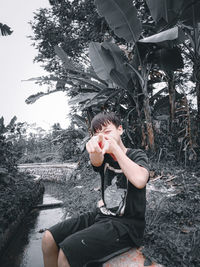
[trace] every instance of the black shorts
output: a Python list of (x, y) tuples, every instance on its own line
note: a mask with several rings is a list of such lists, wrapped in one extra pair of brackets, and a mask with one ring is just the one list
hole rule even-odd
[(63, 251), (71, 267), (80, 267), (87, 266), (88, 263), (92, 264), (88, 266), (98, 266), (90, 263), (94, 262), (105, 261), (112, 257), (121, 253), (129, 249), (133, 244), (129, 236), (122, 226), (121, 228), (119, 223), (115, 224), (113, 220), (109, 218), (99, 216), (96, 212), (89, 212), (81, 215), (77, 215), (73, 217), (55, 225), (49, 229), (48, 229), (52, 234), (56, 243)]

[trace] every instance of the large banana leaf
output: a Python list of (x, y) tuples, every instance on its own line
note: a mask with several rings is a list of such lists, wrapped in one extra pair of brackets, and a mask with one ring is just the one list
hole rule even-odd
[(77, 65), (72, 61), (61, 47), (57, 46), (54, 47), (55, 52), (57, 55), (62, 61), (66, 70), (71, 72), (73, 74), (81, 76), (84, 78), (93, 78), (106, 85), (107, 85), (105, 81), (106, 80), (100, 80), (96, 74), (92, 71), (91, 70), (87, 72), (84, 71)]
[(183, 6), (185, 0), (146, 0), (146, 2), (148, 6), (152, 17), (156, 23), (164, 23), (166, 24), (171, 23), (175, 24), (177, 22), (178, 16)]
[(198, 0), (184, 0), (185, 3), (182, 10), (179, 20), (184, 24), (188, 26), (188, 25), (196, 28), (198, 23), (199, 21), (200, 23), (200, 1)]
[(86, 105), (86, 107), (88, 107), (96, 105), (103, 104), (109, 100), (111, 96), (115, 96), (115, 94), (119, 94), (119, 89), (111, 88), (107, 88), (101, 91), (89, 101)]
[(127, 67), (127, 59), (124, 52), (114, 43), (108, 42), (103, 42), (102, 45), (105, 49), (109, 51), (109, 52), (113, 58), (115, 63), (115, 68), (117, 71), (125, 76), (126, 76), (130, 79), (131, 76), (130, 71)]
[(87, 102), (87, 101), (92, 99), (93, 97), (97, 95), (97, 93), (79, 93), (78, 95), (72, 98), (68, 101), (68, 104), (74, 106), (72, 105), (81, 104)]
[(89, 108), (93, 106), (100, 106), (104, 105), (109, 101), (115, 102), (115, 97), (117, 97), (117, 98), (121, 95), (122, 91), (122, 89), (117, 89), (109, 88), (105, 91), (104, 89), (104, 92), (101, 92), (92, 99), (85, 104), (81, 109), (82, 110)]
[(168, 71), (175, 71), (183, 68), (184, 66), (183, 60), (180, 49), (176, 47), (172, 48), (162, 48), (153, 52), (150, 56), (149, 54), (148, 61), (155, 64), (157, 64), (160, 68), (160, 69)]
[(133, 1), (131, 0), (95, 0), (95, 2), (99, 15), (105, 18), (108, 23), (110, 27), (115, 33), (118, 37), (125, 39), (127, 42), (131, 42), (135, 43), (139, 38), (142, 31), (142, 26), (140, 21), (137, 16), (137, 10), (133, 5)]
[(164, 31), (154, 35), (150, 36), (146, 38), (142, 39), (139, 40), (138, 43), (151, 44), (149, 43), (155, 44), (159, 44), (159, 46), (163, 46), (164, 47), (169, 46), (169, 44), (174, 44), (176, 45), (182, 43), (186, 38), (186, 36), (182, 30), (178, 27), (174, 27), (174, 28)]
[(112, 69), (110, 73), (110, 76), (115, 83), (116, 84), (122, 88), (126, 89), (128, 85), (129, 79), (124, 75), (119, 72), (115, 69)]
[[(45, 92), (39, 92), (36, 94), (30, 96), (25, 100), (26, 104), (32, 104), (34, 103), (39, 99), (44, 96), (49, 95), (53, 93), (55, 93), (61, 91), (62, 91), (62, 92), (66, 90), (66, 89), (62, 87), (64, 86), (58, 86), (58, 88), (56, 84), (56, 89)], [(61, 83), (58, 80), (57, 84)]]
[(42, 76), (30, 78), (26, 80), (21, 80), (24, 81), (32, 81), (41, 82), (56, 81), (60, 81), (60, 78), (59, 78), (55, 76), (51, 75), (52, 76)]
[[(73, 71), (78, 71), (77, 67), (71, 59), (70, 59), (62, 48), (56, 45), (54, 48), (55, 52), (57, 55), (62, 61), (66, 69)], [(79, 71), (82, 71), (80, 68)]]
[(25, 99), (26, 104), (31, 104), (35, 103), (38, 99), (45, 95), (47, 95), (43, 92), (38, 92), (37, 94), (29, 96), (26, 100)]
[[(152, 63), (156, 64), (163, 70), (175, 70), (183, 68), (183, 59), (180, 50), (176, 48), (171, 48), (178, 44), (182, 43), (186, 38), (186, 37), (182, 30), (178, 27), (174, 27), (174, 28), (164, 31), (146, 38), (142, 39), (138, 41), (138, 45), (143, 54), (148, 53), (149, 49), (151, 49), (151, 53), (148, 56), (148, 61)], [(155, 46), (152, 50), (151, 48), (153, 44)]]
[(61, 79), (55, 76), (50, 75), (52, 76), (44, 76), (32, 78), (25, 80), (22, 81), (28, 81), (45, 82), (52, 82), (56, 81), (57, 82), (56, 87), (57, 90), (58, 88), (60, 92), (62, 88), (64, 92), (66, 90), (64, 86), (66, 84), (71, 85), (69, 86), (74, 86), (74, 84), (70, 81), (75, 80), (76, 80), (83, 84), (91, 85), (94, 89), (98, 90), (98, 91), (103, 89), (106, 88), (105, 84), (99, 82), (99, 83), (94, 80), (86, 79), (79, 76), (80, 75), (74, 76), (76, 75), (68, 77), (68, 79)]
[(98, 90), (102, 90), (106, 88), (106, 86), (104, 84), (98, 83), (94, 81), (87, 79), (82, 78), (74, 76), (70, 77), (72, 80), (76, 80), (79, 81), (84, 84), (90, 85), (94, 88)]
[(195, 26), (194, 23), (196, 24), (196, 23), (200, 22), (200, 1), (198, 0), (146, 0), (146, 2), (149, 8), (152, 17), (157, 24), (170, 24), (175, 25), (177, 21), (181, 21), (183, 24), (191, 26)]
[(91, 100), (92, 101), (98, 98), (99, 99), (105, 97), (107, 97), (108, 94), (108, 96), (117, 90), (116, 88), (106, 88), (102, 90), (94, 96)]
[(127, 62), (122, 50), (116, 45), (112, 43), (106, 42), (102, 43), (104, 44), (96, 43), (91, 43), (90, 46), (90, 56), (92, 64), (93, 67), (97, 74), (101, 79), (105, 79), (113, 81), (114, 83), (123, 88), (127, 88), (128, 83), (131, 77), (130, 71), (127, 67)]
[(102, 48), (100, 43), (96, 42), (91, 42), (89, 45), (89, 55), (91, 62), (92, 65), (98, 77), (103, 80), (108, 81), (110, 80), (110, 76), (109, 74), (112, 69), (115, 68), (115, 63), (113, 58), (108, 51), (104, 48)]

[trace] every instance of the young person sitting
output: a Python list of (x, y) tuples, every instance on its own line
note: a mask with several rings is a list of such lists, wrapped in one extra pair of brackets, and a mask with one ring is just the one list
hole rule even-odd
[(115, 113), (99, 113), (93, 119), (91, 123), (91, 129), (92, 135), (91, 139), (87, 142), (86, 146), (94, 171), (99, 172), (101, 179), (101, 188), (102, 198), (98, 203), (97, 208), (93, 211), (71, 217), (71, 218), (57, 224), (46, 231), (43, 237), (42, 244), (44, 263), (44, 267), (81, 267), (106, 257), (119, 253), (128, 247), (136, 247), (140, 246), (142, 241), (145, 225), (146, 191), (146, 184), (149, 178), (149, 174), (148, 159), (145, 153), (139, 149), (126, 148), (123, 143), (121, 137), (123, 130), (120, 120)]

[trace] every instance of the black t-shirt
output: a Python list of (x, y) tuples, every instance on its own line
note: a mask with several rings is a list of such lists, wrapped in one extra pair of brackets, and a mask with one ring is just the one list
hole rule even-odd
[[(103, 164), (99, 167), (93, 167), (95, 171), (99, 172), (101, 177), (101, 186), (102, 198), (104, 202), (104, 206), (100, 208), (100, 216), (104, 217), (111, 218), (115, 224), (121, 224), (123, 229), (123, 230), (127, 231), (136, 245), (140, 245), (143, 236), (145, 225), (146, 194), (146, 187), (139, 189), (134, 186), (126, 177), (122, 171), (117, 161), (114, 160), (109, 154), (105, 154), (104, 160)], [(130, 159), (139, 165), (149, 170), (148, 159), (146, 155), (142, 150), (138, 149), (132, 149), (128, 148), (126, 154)]]

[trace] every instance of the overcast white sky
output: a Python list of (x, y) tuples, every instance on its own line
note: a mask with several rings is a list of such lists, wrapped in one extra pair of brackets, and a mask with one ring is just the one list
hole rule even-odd
[(39, 126), (47, 129), (55, 122), (60, 122), (62, 127), (66, 128), (70, 122), (66, 118), (69, 108), (68, 110), (67, 98), (64, 93), (58, 93), (43, 97), (33, 104), (28, 106), (25, 102), (25, 99), (32, 94), (42, 91), (41, 87), (33, 82), (22, 82), (20, 81), (35, 77), (45, 75), (44, 69), (37, 64), (32, 62), (37, 52), (31, 44), (31, 40), (25, 36), (32, 35), (31, 27), (28, 23), (33, 17), (33, 12), (42, 7), (48, 7), (49, 3), (48, 0), (33, 0), (29, 1), (25, 0), (20, 0), (16, 1), (10, 0), (0, 1), (0, 22), (9, 25), (13, 31), (12, 35), (8, 36), (0, 36), (0, 117), (3, 116), (7, 124), (15, 114), (20, 122), (26, 121), (30, 123), (36, 122)]

